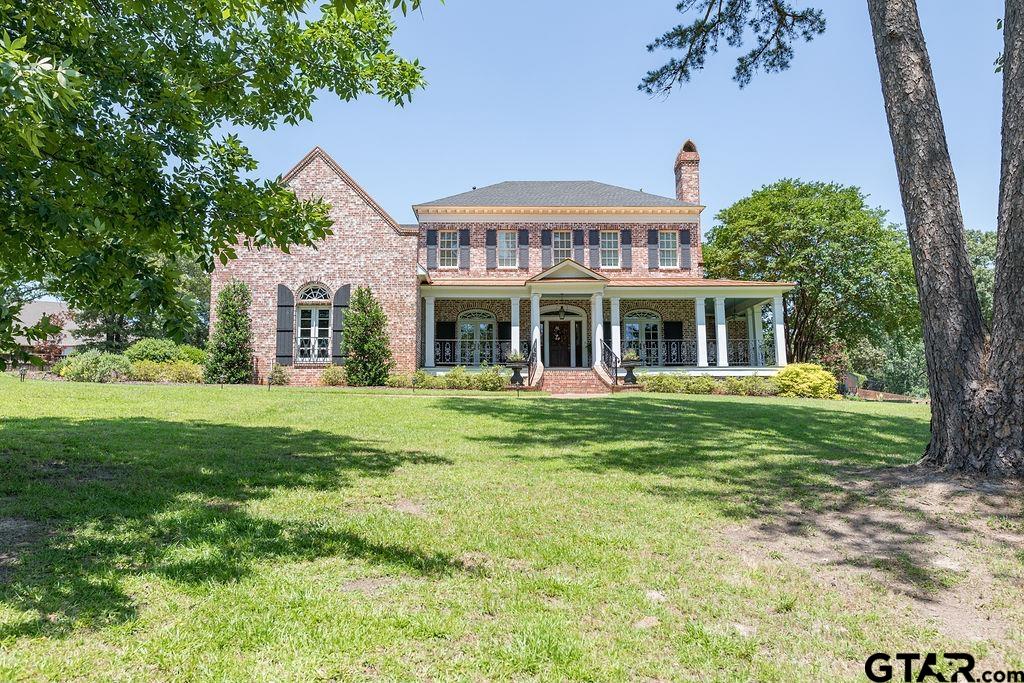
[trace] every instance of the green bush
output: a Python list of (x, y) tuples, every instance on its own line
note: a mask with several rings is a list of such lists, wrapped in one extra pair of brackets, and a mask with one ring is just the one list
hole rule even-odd
[(638, 376), (638, 382), (642, 387), (646, 391), (658, 393), (683, 393), (683, 377), (679, 375), (664, 374), (654, 375), (645, 375)]
[(182, 344), (177, 347), (177, 352), (176, 359), (201, 365), (205, 365), (208, 359), (207, 351), (188, 344)]
[(269, 384), (276, 386), (284, 386), (289, 384), (289, 376), (284, 366), (276, 362), (272, 367), (269, 377)]
[(443, 376), (444, 388), (449, 389), (460, 390), (472, 388), (473, 384), (473, 379), (463, 366), (457, 366)]
[(745, 395), (744, 388), (744, 384), (741, 378), (731, 376), (717, 382), (713, 393), (724, 395)]
[(62, 371), (71, 359), (75, 357), (79, 352), (75, 351), (70, 354), (59, 359), (51, 365), (49, 372), (50, 372), (58, 376), (62, 376)]
[(159, 382), (164, 380), (165, 374), (165, 364), (150, 360), (139, 360), (131, 362), (131, 379), (135, 381), (146, 382)]
[(203, 366), (196, 363), (182, 360), (164, 364), (164, 376), (167, 381), (178, 383), (203, 383), (204, 377)]
[(386, 382), (386, 386), (393, 388), (410, 388), (414, 386), (414, 376), (407, 374), (390, 374)]
[(779, 388), (779, 396), (832, 399), (837, 397), (837, 383), (835, 377), (821, 366), (807, 363), (799, 363), (785, 366), (775, 377), (775, 382)]
[(344, 386), (346, 383), (346, 374), (344, 366), (332, 365), (323, 370), (321, 374), (321, 383), (327, 386)]
[(249, 310), (252, 302), (251, 290), (245, 283), (231, 280), (217, 296), (217, 318), (209, 344), (209, 354), (206, 365), (206, 380), (211, 383), (239, 384), (250, 383), (254, 380), (253, 337)]
[(690, 394), (711, 394), (715, 392), (716, 382), (712, 377), (705, 375), (699, 375), (697, 376), (686, 376), (682, 378), (682, 389), (681, 393)]
[(124, 355), (132, 362), (145, 361), (150, 361), (158, 363), (166, 363), (179, 359), (178, 348), (173, 341), (166, 339), (145, 338), (139, 340), (132, 344), (124, 351)]
[(432, 375), (421, 369), (416, 371), (412, 378), (413, 387), (427, 389), (435, 389), (444, 388), (444, 381), (443, 377)]
[(491, 366), (472, 376), (472, 387), (478, 390), (485, 391), (503, 391), (508, 385), (509, 379), (499, 366)]
[(770, 378), (758, 376), (750, 376), (742, 379), (743, 391), (743, 395), (764, 397), (777, 395), (780, 390), (778, 384)]
[(102, 353), (98, 351), (90, 351), (70, 357), (60, 371), (61, 377), (72, 381), (105, 383), (122, 381), (131, 377), (131, 363), (125, 356), (117, 354)]
[(387, 330), (387, 318), (380, 304), (368, 287), (358, 287), (352, 295), (348, 312), (345, 319), (344, 342), (345, 346), (347, 382), (352, 386), (379, 386), (384, 385), (394, 365)]

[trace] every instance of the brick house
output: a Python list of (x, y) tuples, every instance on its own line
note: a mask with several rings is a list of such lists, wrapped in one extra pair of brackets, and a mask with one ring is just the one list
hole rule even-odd
[[(345, 310), (353, 287), (370, 286), (388, 315), (391, 345), (398, 373), (422, 369), (438, 374), (460, 364), (469, 368), (501, 363), (516, 349), (530, 359), (529, 383), (550, 388), (600, 388), (610, 382), (624, 351), (633, 348), (648, 371), (723, 375), (772, 374), (786, 363), (782, 299), (793, 283), (712, 280), (703, 277), (701, 252), (699, 154), (693, 141), (686, 141), (675, 159), (675, 199), (590, 181), (510, 181), (413, 206), (418, 224), (400, 226), (323, 149), (315, 148), (283, 177), (300, 198), (322, 197), (330, 204), (335, 233), (315, 248), (246, 252), (213, 273), (212, 297), (232, 278), (248, 282), (253, 292), (252, 315), (258, 368), (264, 375), (274, 363), (290, 366), (292, 383), (316, 384), (324, 366), (340, 362)], [(765, 344), (765, 321), (770, 322), (774, 344)]]

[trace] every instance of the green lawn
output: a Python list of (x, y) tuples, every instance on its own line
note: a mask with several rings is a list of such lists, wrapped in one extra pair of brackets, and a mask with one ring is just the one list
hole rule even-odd
[[(811, 520), (872, 502), (847, 484), (917, 459), (929, 434), (927, 406), (633, 394), (586, 400), (361, 394), (349, 391), (220, 387), (108, 386), (17, 380), (3, 375), (0, 379), (0, 679), (364, 680), (493, 679), (597, 680), (859, 678), (864, 657), (875, 651), (965, 649), (964, 638), (914, 606), (956, 588), (969, 572), (918, 562), (913, 534), (888, 550), (891, 557), (859, 557), (853, 546), (844, 571), (806, 558), (814, 550), (784, 528), (794, 515)], [(971, 652), (1020, 665), (1022, 621), (1014, 606), (998, 605), (1001, 631), (981, 636)], [(992, 547), (982, 556), (1019, 588), (1024, 557)], [(1005, 535), (1020, 532), (1020, 515), (991, 515)], [(926, 519), (907, 511), (908, 525)]]

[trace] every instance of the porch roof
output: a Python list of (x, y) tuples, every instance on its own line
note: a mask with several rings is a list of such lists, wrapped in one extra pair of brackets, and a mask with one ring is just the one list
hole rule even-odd
[[(748, 288), (752, 287), (789, 288), (795, 286), (795, 282), (773, 281), (755, 281), (697, 278), (618, 278), (607, 280), (603, 285), (610, 290), (620, 287), (681, 287), (696, 288), (725, 287)], [(536, 280), (504, 277), (472, 278), (430, 279), (428, 284), (441, 287), (524, 287)], [(595, 282), (589, 278), (560, 278), (549, 282), (565, 283), (572, 282)]]

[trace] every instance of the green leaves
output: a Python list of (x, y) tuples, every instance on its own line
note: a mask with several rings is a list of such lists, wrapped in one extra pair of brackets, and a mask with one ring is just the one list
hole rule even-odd
[[(264, 130), (309, 119), (314, 101), (325, 94), (347, 100), (370, 93), (401, 106), (423, 85), (422, 66), (397, 54), (390, 45), (395, 26), (392, 6), (375, 0), (327, 5), (320, 11), (306, 0), (195, 0), (158, 4), (142, 0), (120, 0), (97, 13), (74, 0), (0, 7), (0, 169), (0, 273), (9, 281), (47, 281), (72, 307), (115, 310), (132, 317), (159, 311), (171, 332), (190, 308), (181, 296), (179, 261), (200, 264), (206, 271), (235, 257), (240, 249), (282, 249), (315, 243), (330, 233), (327, 208), (320, 200), (302, 201), (278, 181), (253, 181), (256, 161), (237, 137), (220, 132), (234, 125)], [(11, 338), (0, 335), (0, 353), (11, 347)]]

